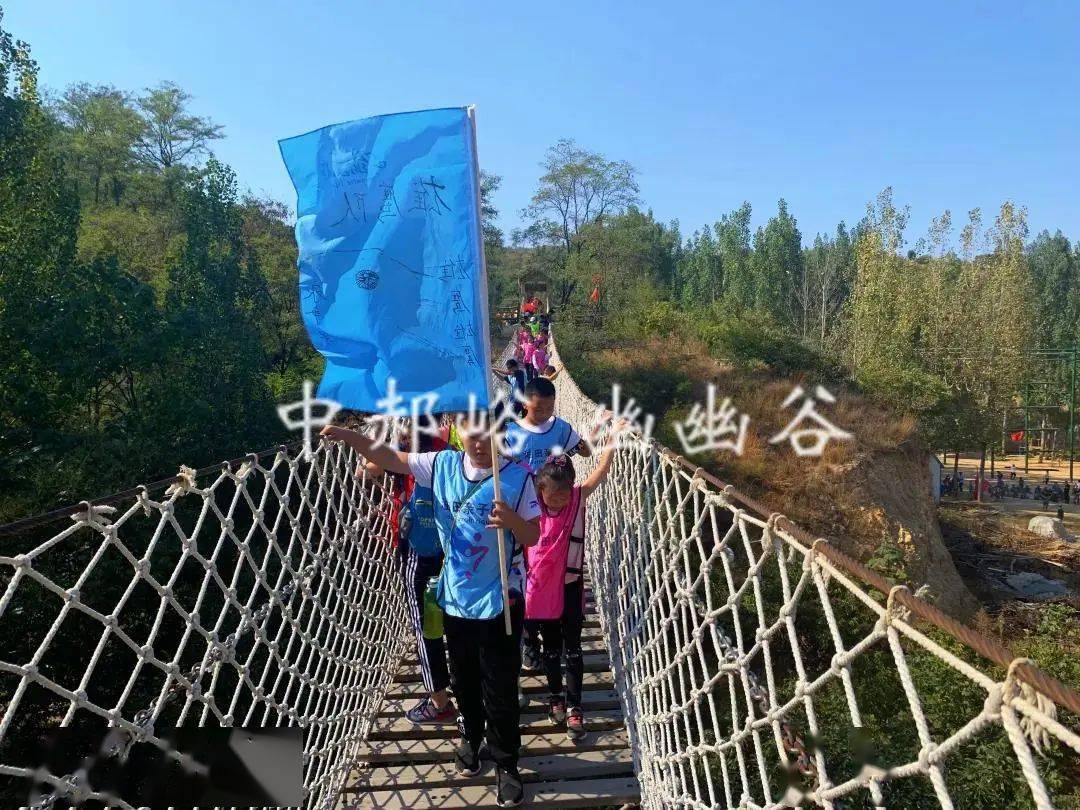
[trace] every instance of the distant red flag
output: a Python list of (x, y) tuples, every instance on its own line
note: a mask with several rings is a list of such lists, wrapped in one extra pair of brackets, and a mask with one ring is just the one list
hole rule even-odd
[(1018, 442), (1023, 440), (1024, 435), (1024, 431), (1019, 431), (1011, 434), (1010, 435), (1011, 440)]
[(591, 302), (594, 304), (598, 304), (600, 293), (597, 285), (592, 292), (589, 297)]

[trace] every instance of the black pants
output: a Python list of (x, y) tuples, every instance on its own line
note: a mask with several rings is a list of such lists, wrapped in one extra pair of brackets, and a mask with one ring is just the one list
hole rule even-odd
[(404, 542), (398, 545), (407, 594), (412, 597), (409, 601), (410, 621), (414, 632), (423, 683), (430, 694), (446, 689), (450, 683), (444, 638), (428, 639), (423, 634), (423, 620), (425, 593), (430, 579), (439, 575), (443, 559), (442, 553), (429, 557), (419, 556)]
[(583, 663), (581, 643), (581, 636), (584, 617), (582, 608), (583, 588), (582, 579), (565, 585), (563, 613), (561, 619), (537, 621), (543, 645), (543, 661), (550, 691), (553, 696), (562, 696), (563, 690), (561, 658), (564, 652), (566, 657), (566, 701), (569, 708), (581, 707), (583, 674)]
[(524, 646), (529, 648), (534, 654), (534, 658), (539, 659), (541, 656), (541, 639), (539, 630), (540, 622), (535, 620), (527, 620), (524, 622), (523, 635), (523, 642)]
[(512, 635), (506, 635), (503, 615), (487, 620), (462, 619), (448, 614), (443, 618), (450, 660), (450, 674), (466, 740), (476, 752), (485, 736), (493, 758), (503, 768), (516, 768), (521, 744), (518, 692), (518, 677), (521, 664), (520, 650), (523, 610), (523, 599), (511, 597)]

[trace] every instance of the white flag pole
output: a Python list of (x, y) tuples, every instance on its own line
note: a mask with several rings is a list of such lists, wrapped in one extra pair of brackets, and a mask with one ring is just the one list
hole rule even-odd
[[(470, 127), (476, 195), (477, 229), (477, 250), (480, 263), (480, 277), (479, 302), (482, 307), (482, 343), (484, 351), (483, 361), (486, 368), (491, 355), (488, 292), (486, 260), (484, 250), (482, 223), (482, 201), (476, 133), (475, 106), (469, 105), (467, 110)], [(497, 531), (497, 539), (503, 608), (506, 635), (512, 635), (512, 626), (509, 602), (508, 583), (508, 568), (506, 554), (504, 529), (500, 527)], [(501, 457), (498, 450), (498, 442), (494, 430), (490, 430), (490, 444), (492, 459), (492, 475), (495, 501), (502, 500), (499, 470)], [(485, 376), (489, 409), (492, 403), (492, 388), (489, 374)]]

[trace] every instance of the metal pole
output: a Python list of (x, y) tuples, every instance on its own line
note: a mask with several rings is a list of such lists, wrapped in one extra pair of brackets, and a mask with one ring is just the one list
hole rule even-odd
[(1029, 405), (1030, 388), (1027, 380), (1025, 378), (1024, 389), (1024, 431), (1023, 435), (1024, 449), (1024, 468), (1025, 476), (1027, 476), (1029, 471), (1029, 446), (1030, 442), (1029, 425), (1029, 413), (1028, 409)]
[(1070, 353), (1071, 357), (1070, 392), (1069, 407), (1069, 479), (1071, 483), (1074, 479), (1074, 453), (1075, 423), (1074, 414), (1076, 401), (1075, 397), (1076, 391), (1077, 349), (1073, 346)]

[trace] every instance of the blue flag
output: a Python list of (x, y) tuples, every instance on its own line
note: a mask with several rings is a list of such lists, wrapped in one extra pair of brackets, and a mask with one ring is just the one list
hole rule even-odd
[(327, 360), (318, 396), (367, 413), (385, 411), (390, 379), (406, 402), (430, 392), (438, 396), (433, 411), (468, 410), (470, 392), (480, 407), (489, 405), (490, 389), (486, 278), (484, 274), (474, 122), (468, 108), (449, 108), (379, 116), (330, 126), (280, 141), (280, 151), (298, 195), (296, 232), (302, 317), (314, 346)]

